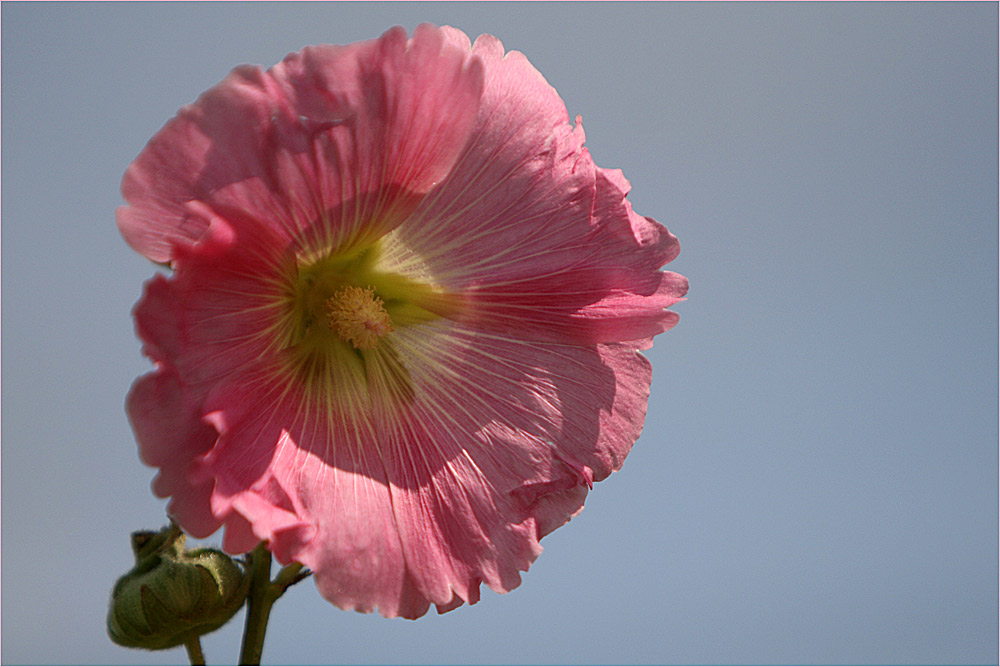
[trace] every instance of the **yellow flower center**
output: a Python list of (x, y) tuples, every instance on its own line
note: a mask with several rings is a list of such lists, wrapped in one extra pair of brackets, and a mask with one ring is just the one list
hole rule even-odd
[(279, 289), (278, 317), (269, 331), (282, 363), (282, 371), (317, 405), (338, 405), (351, 410), (381, 410), (409, 404), (414, 394), (406, 357), (406, 340), (392, 334), (445, 317), (455, 317), (463, 308), (463, 298), (440, 287), (416, 259), (386, 238), (364, 247), (337, 252), (318, 250), (296, 252), (283, 269)]
[(346, 286), (338, 291), (326, 301), (326, 312), (329, 318), (330, 329), (337, 333), (341, 340), (347, 341), (355, 348), (361, 350), (374, 349), (381, 338), (393, 331), (390, 317), (385, 309), (383, 300), (376, 295), (373, 287), (362, 288), (354, 286)]

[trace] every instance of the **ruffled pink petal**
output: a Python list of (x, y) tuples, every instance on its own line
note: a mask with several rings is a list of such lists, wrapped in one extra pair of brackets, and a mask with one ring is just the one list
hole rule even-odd
[[(170, 292), (163, 297), (181, 312), (169, 323), (153, 319), (153, 313), (172, 312), (152, 304), (140, 303), (136, 315), (141, 334), (155, 346), (162, 347), (176, 335), (183, 340), (183, 346), (170, 358), (188, 387), (201, 400), (220, 382), (242, 371), (256, 367), (259, 360), (273, 354), (278, 345), (272, 334), (272, 327), (280, 307), (277, 297), (282, 287), (280, 279), (290, 260), (277, 235), (269, 228), (238, 221), (238, 217), (231, 215), (230, 222), (214, 219), (199, 245), (177, 248), (174, 277), (162, 284)], [(163, 324), (154, 331), (153, 324)], [(179, 325), (179, 335), (174, 332)]]
[(190, 533), (197, 537), (206, 537), (220, 528), (221, 522), (205, 509), (209, 503), (214, 484), (210, 481), (192, 482), (190, 472), (193, 462), (213, 446), (217, 435), (214, 429), (201, 421), (198, 406), (192, 403), (175, 372), (162, 364), (156, 371), (140, 377), (134, 384), (128, 396), (126, 406), (139, 447), (140, 457), (147, 464), (161, 469), (153, 483), (154, 493), (160, 497), (172, 497), (167, 512)]
[[(406, 560), (419, 587), (436, 604), (455, 596), (474, 604), (480, 582), (501, 593), (513, 589), (542, 549), (537, 541), (580, 511), (589, 486), (619, 468), (641, 428), (649, 385), (649, 366), (644, 357), (626, 346), (570, 347), (498, 338), (456, 328), (446, 332), (418, 332), (400, 337), (400, 346), (417, 383), (417, 400), (407, 421), (385, 424), (378, 442), (385, 449), (395, 515)], [(423, 368), (419, 361), (434, 350), (436, 363)]]
[[(319, 590), (339, 607), (416, 618), (432, 603), (443, 609), (478, 600), (480, 582), (498, 591), (512, 590), (541, 550), (537, 540), (580, 511), (588, 488), (620, 466), (641, 428), (649, 382), (649, 363), (630, 346), (569, 347), (496, 338), (459, 329), (415, 332), (398, 340), (416, 383), (416, 402), (403, 418), (381, 422), (350, 414), (330, 415), (290, 389), (233, 379), (218, 388), (204, 404), (221, 435), (212, 452), (201, 457), (199, 474), (217, 481), (211, 513), (227, 521), (227, 549), (246, 550), (266, 538), (282, 562), (299, 561), (316, 570)], [(229, 539), (230, 524), (252, 523), (253, 531), (242, 544)], [(440, 363), (426, 368), (415, 361), (436, 350)], [(275, 401), (277, 391), (285, 391), (284, 401)]]
[[(678, 254), (678, 240), (656, 221), (635, 214), (625, 198), (630, 187), (619, 171), (598, 169), (583, 146), (583, 126), (571, 127), (562, 100), (519, 52), (506, 53), (496, 39), (485, 35), (477, 40), (474, 51), (486, 64), (486, 82), (477, 125), (455, 171), (396, 233), (450, 288), (465, 295), (476, 325), (505, 335), (516, 332), (527, 338), (583, 344), (643, 339), (669, 329), (678, 318), (664, 309), (682, 299), (688, 287), (684, 277), (658, 270)], [(467, 37), (449, 28), (449, 39), (458, 47), (468, 48)]]
[[(507, 335), (580, 344), (601, 343), (644, 339), (666, 331), (677, 323), (677, 314), (666, 309), (682, 299), (688, 288), (687, 279), (675, 273), (659, 271), (659, 267), (674, 257), (679, 248), (675, 237), (653, 220), (637, 216), (624, 198), (625, 192), (613, 187), (599, 170), (596, 176), (597, 194), (593, 215), (595, 222), (583, 239), (569, 237), (566, 243), (577, 245), (576, 260), (564, 266), (553, 263), (533, 276), (476, 285), (467, 291), (473, 310), (468, 315), (479, 327)], [(554, 249), (544, 255), (553, 256), (559, 252)]]
[[(341, 608), (370, 612), (377, 608), (384, 615), (414, 618), (426, 612), (430, 601), (416, 588), (405, 561), (394, 516), (385, 459), (376, 439), (364, 437), (374, 427), (358, 414), (337, 412), (333, 406), (316, 404), (293, 388), (263, 381), (247, 382), (236, 376), (209, 396), (205, 405), (220, 435), (215, 447), (197, 462), (195, 475), (217, 481), (211, 501), (211, 513), (225, 520), (227, 550), (247, 551), (261, 540), (269, 540), (273, 552), (281, 562), (297, 561), (313, 569), (320, 592)], [(252, 524), (252, 532), (230, 540), (230, 530)]]
[(307, 227), (334, 243), (364, 242), (400, 223), (426, 192), (452, 168), (476, 117), (482, 82), (481, 64), (445, 42), (439, 30), (421, 25), (409, 41), (400, 27), (386, 32), (380, 39), (341, 47), (312, 47), (291, 55), (267, 72), (251, 66), (236, 68), (224, 81), (181, 110), (150, 142), (125, 173), (121, 192), (130, 205), (118, 209), (117, 219), (122, 234), (134, 248), (156, 262), (172, 261), (175, 246), (199, 241), (208, 225), (204, 216), (190, 210), (189, 202), (198, 202), (220, 214), (236, 210), (290, 239)]
[(245, 224), (235, 227), (215, 218), (199, 245), (179, 248), (174, 277), (157, 276), (149, 282), (134, 312), (138, 332), (144, 343), (144, 352), (157, 362), (157, 370), (136, 381), (125, 404), (145, 463), (161, 468), (152, 488), (159, 497), (173, 496), (168, 511), (193, 535), (203, 538), (216, 530), (222, 522), (211, 510), (210, 503), (215, 484), (209, 477), (195, 475), (197, 460), (215, 446), (219, 430), (206, 418), (205, 399), (221, 379), (237, 375), (252, 383), (257, 360), (266, 357), (274, 343), (266, 334), (271, 322), (268, 315), (274, 304), (268, 295), (275, 290), (272, 277), (280, 264), (280, 252), (275, 250), (273, 234), (268, 228)]

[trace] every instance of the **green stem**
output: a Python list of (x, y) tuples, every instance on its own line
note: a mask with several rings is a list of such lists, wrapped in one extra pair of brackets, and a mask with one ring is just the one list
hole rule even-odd
[(250, 555), (250, 574), (251, 580), (247, 603), (246, 622), (239, 665), (260, 665), (265, 635), (271, 607), (276, 598), (271, 595), (270, 571), (271, 567), (271, 554), (261, 542)]
[(304, 568), (303, 564), (297, 563), (293, 563), (281, 569), (272, 584), (280, 589), (279, 595), (292, 585), (308, 577), (312, 573)]
[(206, 664), (199, 637), (196, 636), (184, 643), (187, 651), (189, 661), (192, 666), (198, 665), (203, 666)]
[(272, 556), (262, 541), (249, 556), (249, 574), (251, 581), (247, 602), (246, 623), (239, 665), (260, 665), (267, 625), (272, 605), (292, 585), (308, 577), (312, 573), (296, 562), (281, 569), (273, 582), (270, 578)]

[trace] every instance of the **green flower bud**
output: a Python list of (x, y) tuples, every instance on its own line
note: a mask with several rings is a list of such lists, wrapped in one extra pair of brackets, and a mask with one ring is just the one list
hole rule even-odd
[(117, 581), (113, 590), (107, 621), (108, 634), (115, 643), (124, 646), (156, 650), (170, 648), (184, 643), (193, 638), (218, 629), (236, 613), (245, 601), (250, 581), (241, 567), (226, 554), (214, 549), (202, 548), (188, 551), (184, 549), (186, 537), (174, 524), (158, 532), (143, 531), (132, 533), (132, 546), (136, 560), (136, 566)]

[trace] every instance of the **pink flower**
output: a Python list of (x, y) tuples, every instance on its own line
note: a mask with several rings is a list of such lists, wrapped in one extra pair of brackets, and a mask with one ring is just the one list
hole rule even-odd
[(225, 525), (223, 547), (234, 554), (267, 540), (280, 562), (299, 561), (313, 570), (320, 593), (339, 607), (416, 619), (434, 603), (440, 613), (478, 600), (481, 582), (500, 592), (512, 590), (540, 552), (539, 539), (579, 513), (589, 488), (619, 468), (643, 426), (651, 369), (640, 351), (678, 319), (666, 309), (685, 295), (686, 279), (659, 268), (678, 254), (678, 242), (663, 226), (632, 211), (622, 173), (596, 167), (556, 92), (518, 51), (505, 54), (498, 39), (485, 34), (472, 46), (460, 30), (421, 25), (409, 40), (399, 27), (368, 43), (306, 48), (266, 71), (241, 66), (160, 129), (124, 175), (118, 225), (129, 244), (151, 260), (169, 264), (174, 273), (149, 280), (135, 311), (138, 332), (156, 369), (135, 382), (126, 404), (144, 461), (160, 469), (152, 487), (186, 531), (203, 538)]

